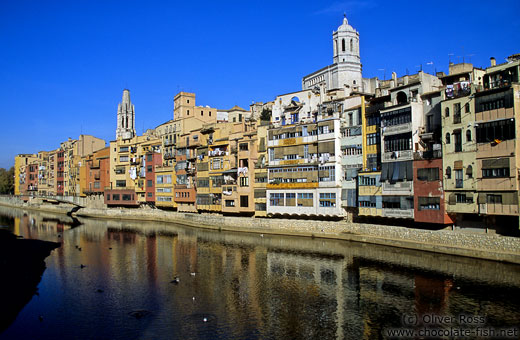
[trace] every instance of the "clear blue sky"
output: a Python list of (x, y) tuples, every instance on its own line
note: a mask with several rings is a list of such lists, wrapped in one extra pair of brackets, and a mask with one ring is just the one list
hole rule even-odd
[(425, 72), (446, 71), (450, 53), (452, 61), (461, 62), (463, 57), (478, 67), (488, 67), (491, 55), (500, 63), (509, 55), (520, 52), (520, 0), (472, 1), (307, 1), (182, 1), (46, 1), (2, 0), (0, 4), (0, 115), (2, 119), (0, 166), (6, 168), (14, 165), (14, 155), (56, 149), (61, 141), (88, 133), (109, 141), (115, 137), (117, 105), (125, 88), (129, 88), (135, 108), (138, 134), (173, 118), (173, 96), (180, 90), (195, 92), (197, 104), (226, 109), (236, 105), (246, 108), (253, 101), (269, 101), (279, 94), (301, 90), (301, 77), (332, 63), (331, 33), (340, 25), (345, 11), (350, 24), (359, 31), (363, 76), (383, 78), (385, 68), (387, 79), (394, 70), (399, 75), (417, 72), (421, 63)]

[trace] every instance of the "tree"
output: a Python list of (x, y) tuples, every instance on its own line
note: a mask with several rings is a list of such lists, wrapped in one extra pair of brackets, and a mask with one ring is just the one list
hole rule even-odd
[(8, 171), (2, 168), (0, 168), (0, 194), (13, 194), (14, 192), (14, 167), (11, 167)]
[(269, 110), (265, 108), (264, 108), (261, 113), (260, 118), (263, 121), (270, 121), (272, 112)]

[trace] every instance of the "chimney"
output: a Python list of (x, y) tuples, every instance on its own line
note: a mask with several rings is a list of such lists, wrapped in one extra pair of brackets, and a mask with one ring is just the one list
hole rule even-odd
[(496, 59), (493, 57), (490, 58), (491, 67), (496, 66)]

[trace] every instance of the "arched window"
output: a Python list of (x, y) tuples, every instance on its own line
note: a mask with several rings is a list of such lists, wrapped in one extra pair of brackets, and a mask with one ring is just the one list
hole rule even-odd
[(468, 165), (466, 169), (466, 175), (469, 177), (467, 178), (472, 178), (472, 166), (470, 165)]
[(450, 114), (449, 109), (447, 106), (445, 109), (445, 117), (449, 117), (449, 112)]
[(446, 144), (450, 144), (451, 140), (451, 138), (450, 133), (446, 133), (446, 138), (445, 136), (446, 142)]
[(396, 97), (397, 101), (397, 104), (404, 104), (408, 102), (408, 99), (406, 93), (402, 91), (401, 91), (399, 92), (398, 92)]
[(345, 45), (345, 39), (342, 39), (342, 50), (344, 53), (346, 48)]
[(466, 129), (466, 141), (469, 142), (472, 140), (471, 132), (472, 131), (468, 129), (467, 131)]
[(451, 167), (448, 166), (446, 169), (446, 177), (449, 179), (451, 179)]
[(351, 39), (350, 42), (350, 50), (352, 53), (353, 49), (353, 39)]

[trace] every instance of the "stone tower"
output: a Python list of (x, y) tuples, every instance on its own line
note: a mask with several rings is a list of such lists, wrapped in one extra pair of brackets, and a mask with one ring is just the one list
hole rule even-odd
[(135, 108), (130, 99), (130, 93), (128, 89), (124, 89), (123, 93), (122, 102), (118, 106), (117, 120), (116, 139), (129, 139), (133, 138), (136, 134), (135, 127)]
[(343, 22), (333, 34), (333, 63), (338, 65), (338, 86), (347, 85), (352, 88), (361, 87), (362, 79), (362, 65), (360, 60), (359, 41), (359, 33), (350, 25), (348, 23), (346, 16), (344, 16)]

